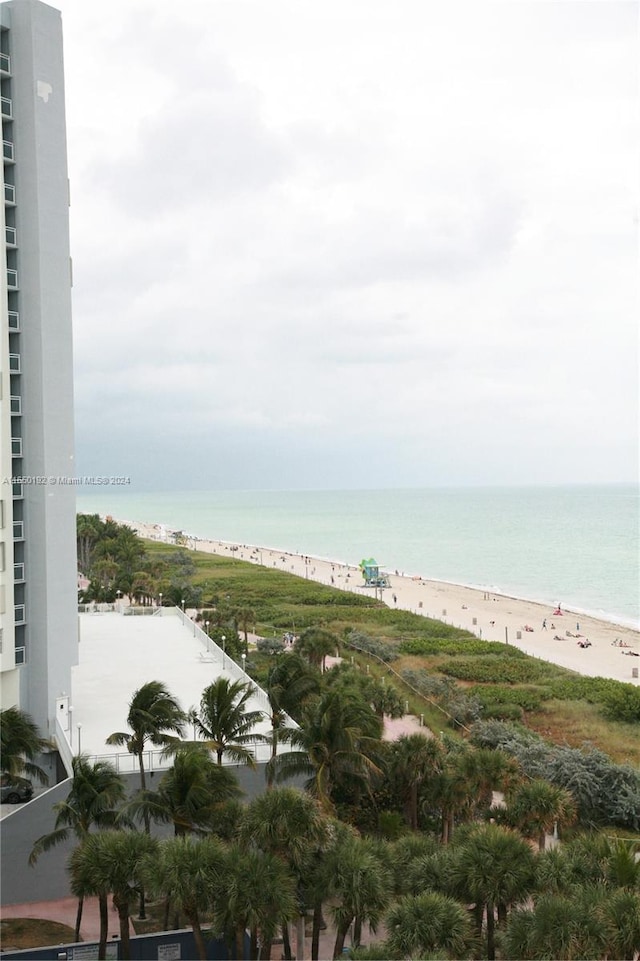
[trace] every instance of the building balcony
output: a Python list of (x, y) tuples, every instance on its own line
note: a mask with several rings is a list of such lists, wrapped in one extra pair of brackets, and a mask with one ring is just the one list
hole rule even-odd
[(12, 101), (10, 98), (2, 97), (0, 99), (0, 113), (3, 119), (13, 119), (12, 110)]
[(18, 290), (18, 274), (17, 270), (11, 268), (7, 268), (6, 274), (7, 278), (7, 286), (9, 290)]
[(15, 374), (21, 373), (21, 358), (20, 354), (10, 353), (9, 356), (9, 367), (10, 373)]
[(25, 646), (20, 646), (15, 648), (15, 662), (16, 666), (20, 666), (26, 663), (26, 650)]
[(8, 327), (9, 331), (20, 331), (20, 326), (19, 313), (16, 311), (8, 311)]
[(5, 163), (15, 163), (15, 155), (14, 146), (13, 142), (9, 141), (3, 140), (3, 159)]
[(20, 541), (24, 540), (24, 521), (13, 521), (13, 541)]
[(15, 563), (14, 566), (14, 583), (21, 583), (25, 581), (25, 563)]
[(11, 71), (11, 63), (10, 56), (5, 53), (0, 53), (0, 74), (6, 76), (10, 75)]
[(16, 197), (15, 185), (9, 183), (5, 183), (4, 186), (5, 206), (11, 206), (15, 205)]
[(13, 416), (20, 416), (22, 412), (21, 396), (17, 395), (10, 395), (10, 414)]
[(12, 496), (13, 500), (19, 500), (23, 499), (24, 493), (23, 484), (19, 483), (12, 483)]
[(23, 457), (23, 446), (21, 437), (11, 437), (11, 451), (12, 457)]
[(17, 247), (17, 231), (15, 227), (9, 226), (5, 226), (5, 235), (6, 245), (9, 247)]

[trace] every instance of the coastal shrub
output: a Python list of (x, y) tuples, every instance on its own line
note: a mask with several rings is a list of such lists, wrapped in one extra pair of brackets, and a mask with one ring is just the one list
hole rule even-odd
[(459, 690), (457, 690), (453, 696), (447, 699), (442, 703), (454, 724), (458, 726), (464, 726), (472, 723), (481, 717), (483, 708), (479, 699), (471, 697)]
[(496, 718), (494, 719), (513, 721), (521, 721), (524, 716), (523, 708), (517, 704), (493, 702), (484, 706), (483, 713), (483, 717), (487, 719)]
[(510, 705), (522, 709), (511, 716), (515, 718), (522, 715), (522, 710), (532, 712), (539, 710), (543, 702), (551, 697), (551, 692), (548, 687), (532, 686), (521, 686), (513, 687), (502, 684), (489, 684), (485, 685), (475, 685), (467, 692), (479, 699), (485, 708), (484, 716), (499, 716), (492, 712), (497, 705)]
[(640, 688), (624, 683), (619, 683), (616, 687), (609, 690), (603, 700), (603, 714), (610, 719), (627, 723), (640, 723)]
[(376, 656), (386, 663), (390, 662), (398, 658), (398, 654), (392, 643), (379, 640), (357, 630), (353, 630), (348, 633), (346, 640), (347, 645), (354, 648)]
[(554, 698), (565, 700), (584, 700), (590, 703), (603, 703), (610, 692), (620, 686), (633, 687), (609, 678), (577, 676), (556, 679), (549, 685)]
[(429, 656), (444, 654), (455, 656), (462, 655), (469, 656), (500, 655), (523, 660), (527, 655), (515, 647), (498, 642), (485, 641), (460, 637), (453, 639), (447, 637), (431, 636), (410, 639), (401, 643), (400, 650), (401, 654)]
[(476, 722), (472, 727), (471, 742), (478, 746), (502, 750), (517, 758), (528, 776), (535, 778), (543, 778), (569, 791), (576, 801), (580, 823), (587, 825), (612, 824), (635, 831), (640, 830), (640, 773), (631, 766), (615, 764), (602, 752), (589, 746), (582, 749), (552, 744), (518, 725), (494, 720)]
[(284, 651), (284, 641), (278, 637), (274, 638), (264, 637), (257, 640), (256, 645), (258, 652), (271, 655), (275, 655)]
[(401, 671), (401, 677), (412, 687), (420, 693), (427, 697), (434, 699), (438, 699), (450, 697), (455, 689), (455, 682), (450, 679), (432, 675), (423, 670), (417, 670), (405, 669)]
[(443, 673), (461, 680), (513, 684), (522, 684), (533, 683), (545, 676), (546, 670), (539, 662), (529, 658), (521, 659), (506, 658), (494, 655), (489, 655), (478, 658), (459, 658), (438, 666)]
[(553, 696), (559, 699), (570, 700), (584, 700), (590, 703), (603, 705), (603, 714), (610, 719), (631, 723), (637, 723), (640, 719), (640, 688), (628, 683), (601, 677), (574, 677), (555, 681), (550, 685)]

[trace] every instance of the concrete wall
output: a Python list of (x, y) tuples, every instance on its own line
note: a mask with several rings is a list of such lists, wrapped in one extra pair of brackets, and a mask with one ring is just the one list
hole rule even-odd
[[(24, 805), (18, 806), (7, 816), (0, 821), (0, 904), (20, 904), (29, 902), (53, 900), (71, 896), (66, 868), (66, 859), (77, 843), (74, 839), (58, 846), (40, 857), (35, 867), (29, 867), (28, 860), (33, 844), (37, 838), (54, 830), (55, 815), (52, 808), (55, 803), (66, 799), (70, 786), (68, 779)], [(259, 765), (253, 770), (244, 766), (235, 766), (231, 768), (234, 772), (244, 793), (244, 800), (249, 801), (265, 791), (264, 765)], [(124, 776), (131, 794), (139, 789), (139, 776), (133, 774)], [(152, 828), (158, 836), (169, 836), (172, 832), (172, 827)], [(150, 778), (150, 788), (155, 789), (154, 779)]]

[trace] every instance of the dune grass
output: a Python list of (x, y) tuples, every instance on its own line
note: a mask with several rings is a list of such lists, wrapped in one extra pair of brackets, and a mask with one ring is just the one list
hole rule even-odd
[[(444, 675), (457, 672), (456, 682), (461, 690), (502, 681), (517, 687), (534, 683), (552, 686), (577, 675), (553, 664), (525, 655), (499, 657), (500, 645), (496, 645), (497, 654), (488, 654), (471, 633), (424, 616), (390, 608), (378, 600), (328, 586), (279, 570), (232, 558), (195, 551), (189, 553), (195, 564), (194, 584), (203, 589), (203, 604), (224, 603), (232, 607), (249, 607), (256, 613), (256, 633), (269, 637), (288, 631), (299, 632), (310, 626), (322, 626), (344, 639), (354, 629), (380, 641), (400, 643), (407, 653), (389, 664), (398, 675), (406, 668)], [(611, 721), (603, 717), (600, 706), (583, 699), (568, 700), (556, 697), (545, 701), (539, 709), (525, 712), (523, 720), (526, 725), (555, 742), (578, 746), (588, 741), (619, 763), (640, 764), (640, 747), (629, 724)], [(447, 726), (445, 715), (369, 656), (354, 652), (354, 661), (377, 676), (385, 670), (413, 714), (424, 714), (426, 724), (437, 731)], [(175, 546), (145, 541), (150, 556), (175, 553)], [(265, 675), (269, 664), (261, 657), (256, 659), (257, 674)], [(451, 650), (457, 644), (460, 648), (459, 656), (452, 656)]]

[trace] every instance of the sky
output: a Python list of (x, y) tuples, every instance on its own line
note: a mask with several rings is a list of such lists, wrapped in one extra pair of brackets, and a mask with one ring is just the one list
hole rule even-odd
[(130, 476), (130, 491), (163, 490), (427, 487), (447, 485), (600, 483), (635, 480), (638, 472), (638, 7), (637, 3), (402, 0), (190, 0), (111, 0), (107, 7), (82, 0), (57, 0), (63, 16), (74, 282), (77, 466), (79, 475)]

